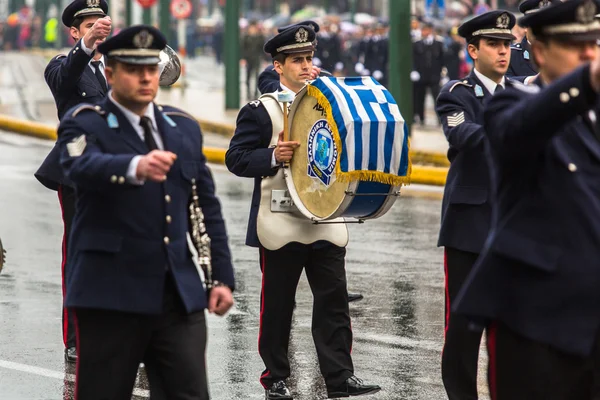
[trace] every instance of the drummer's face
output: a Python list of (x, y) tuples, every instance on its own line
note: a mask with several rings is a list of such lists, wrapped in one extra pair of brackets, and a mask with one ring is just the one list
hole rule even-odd
[(280, 79), (282, 84), (296, 92), (300, 91), (305, 86), (306, 81), (310, 80), (313, 65), (312, 61), (313, 57), (313, 52), (292, 54), (287, 56), (283, 64), (277, 61), (274, 62), (274, 68), (280, 75)]

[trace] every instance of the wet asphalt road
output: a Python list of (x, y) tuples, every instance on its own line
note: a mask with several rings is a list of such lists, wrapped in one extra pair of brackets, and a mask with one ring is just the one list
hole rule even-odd
[[(355, 336), (353, 354), (356, 374), (367, 381), (380, 384), (384, 390), (370, 399), (445, 399), (439, 375), (439, 364), (443, 327), (443, 284), (442, 251), (435, 246), (439, 215), (439, 200), (406, 197), (399, 199), (391, 211), (381, 219), (358, 226), (350, 225), (351, 236), (347, 259), (349, 289), (365, 294), (365, 299), (350, 306)], [(42, 187), (33, 177), (33, 172), (49, 150), (51, 143), (0, 132), (0, 235), (8, 252), (8, 262), (0, 278), (0, 399), (48, 399), (71, 398), (73, 369), (64, 365), (62, 356), (61, 321), (60, 249), (62, 226), (56, 194)], [(243, 246), (252, 185), (251, 181), (232, 176), (221, 166), (213, 166), (229, 232), (237, 279), (236, 306), (225, 318), (209, 317), (209, 369), (212, 398), (216, 400), (235, 399), (262, 399), (264, 394), (257, 380), (263, 367), (257, 351), (260, 281), (257, 250)], [(298, 291), (290, 352), (294, 374), (289, 384), (297, 399), (325, 399), (325, 387), (319, 373), (310, 331), (312, 295), (304, 277)], [(148, 395), (142, 378), (136, 392), (142, 398)]]

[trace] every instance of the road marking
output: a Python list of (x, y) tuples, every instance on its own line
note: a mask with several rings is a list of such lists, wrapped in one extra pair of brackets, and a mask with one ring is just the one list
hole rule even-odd
[[(75, 375), (38, 367), (4, 360), (0, 360), (0, 368), (27, 373), (44, 377), (66, 381), (73, 382), (75, 381)], [(139, 397), (149, 398), (150, 394), (149, 390), (134, 388), (132, 395)]]

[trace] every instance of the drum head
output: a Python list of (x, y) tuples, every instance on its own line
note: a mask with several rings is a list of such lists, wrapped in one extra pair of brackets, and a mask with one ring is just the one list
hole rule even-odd
[(330, 128), (326, 119), (325, 111), (321, 109), (315, 98), (307, 94), (305, 88), (297, 95), (290, 111), (290, 140), (299, 142), (300, 146), (295, 152), (289, 167), (288, 180), (288, 187), (295, 203), (299, 200), (307, 211), (318, 219), (328, 219), (340, 208), (345, 198), (350, 183), (341, 183), (336, 180), (335, 167), (339, 154)]

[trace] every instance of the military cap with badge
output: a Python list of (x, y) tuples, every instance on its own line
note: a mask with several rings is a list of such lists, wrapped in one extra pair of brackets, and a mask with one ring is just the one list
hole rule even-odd
[(519, 4), (519, 11), (526, 15), (536, 12), (543, 8), (556, 4), (561, 3), (561, 0), (525, 0)]
[(161, 51), (166, 47), (167, 40), (162, 33), (157, 29), (151, 26), (141, 25), (136, 25), (122, 30), (119, 34), (108, 39), (98, 46), (98, 50), (110, 59), (114, 59), (122, 63), (140, 65), (150, 65), (157, 64), (161, 61), (160, 56)]
[(104, 0), (73, 0), (64, 10), (62, 16), (62, 22), (67, 27), (71, 27), (77, 18), (84, 18), (90, 16), (96, 16), (105, 17), (108, 12), (108, 3)]
[(495, 10), (475, 17), (467, 21), (460, 26), (458, 30), (458, 34), (466, 39), (467, 43), (481, 37), (505, 40), (514, 40), (515, 38), (511, 31), (516, 22), (516, 17), (510, 12), (503, 10)]
[(600, 22), (595, 17), (598, 12), (600, 4), (597, 0), (570, 0), (563, 2), (559, 2), (548, 7), (541, 9), (537, 12), (527, 14), (518, 21), (520, 25), (528, 28), (537, 39), (552, 39), (562, 41), (593, 41), (600, 38)]
[(279, 54), (293, 54), (314, 51), (315, 49), (314, 43), (316, 36), (315, 31), (309, 26), (297, 25), (285, 30), (269, 40), (264, 46), (264, 51), (274, 57), (275, 57)]

